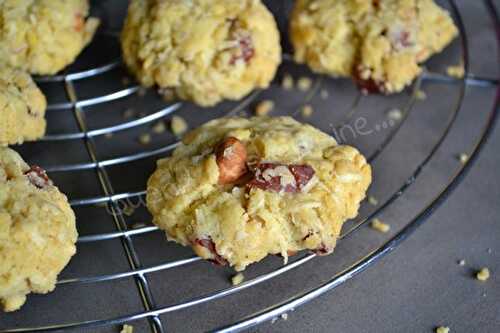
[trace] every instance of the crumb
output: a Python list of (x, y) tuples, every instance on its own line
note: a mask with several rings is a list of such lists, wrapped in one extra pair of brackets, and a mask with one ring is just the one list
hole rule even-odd
[(129, 205), (125, 205), (123, 209), (122, 210), (123, 214), (125, 214), (127, 216), (132, 216), (134, 214), (135, 210), (135, 208)]
[(387, 112), (387, 117), (392, 120), (397, 121), (401, 120), (403, 118), (403, 114), (401, 110), (396, 108), (392, 109)]
[(141, 222), (137, 222), (137, 223), (132, 224), (132, 229), (137, 229), (141, 228), (146, 227), (146, 224)]
[(463, 63), (459, 63), (461, 64), (453, 66), (448, 66), (446, 70), (448, 76), (460, 79), (464, 77), (465, 73), (465, 71)]
[(378, 200), (373, 196), (369, 196), (368, 198), (368, 202), (372, 205), (374, 206), (378, 205)]
[(272, 317), (271, 324), (274, 324), (278, 319), (278, 317), (274, 317), (273, 319)]
[(153, 133), (157, 134), (161, 134), (165, 132), (166, 131), (166, 127), (164, 122), (162, 121), (160, 121), (156, 123), (152, 128)]
[(266, 100), (259, 102), (255, 109), (255, 114), (258, 116), (265, 116), (269, 114), (274, 108), (274, 102), (270, 100)]
[(176, 97), (174, 91), (171, 89), (159, 89), (158, 92), (162, 98), (165, 102), (171, 102), (176, 99), (174, 98)]
[(324, 100), (328, 99), (329, 95), (329, 94), (328, 90), (324, 89), (323, 88), (320, 92), (320, 97)]
[(436, 329), (436, 333), (449, 333), (450, 331), (449, 327), (439, 326), (441, 327), (437, 327)]
[(281, 84), (282, 88), (285, 90), (290, 90), (294, 88), (294, 81), (293, 77), (289, 74), (285, 74), (283, 77)]
[(468, 162), (469, 156), (467, 154), (463, 153), (462, 153), (457, 156), (457, 157), (460, 162), (460, 163), (464, 164)]
[(104, 136), (106, 139), (109, 139), (113, 137), (113, 133), (111, 132), (106, 133)]
[(304, 118), (308, 118), (312, 115), (314, 110), (313, 109), (311, 105), (309, 105), (307, 104), (303, 106), (301, 110), (301, 113)]
[(123, 116), (125, 119), (132, 118), (135, 114), (135, 110), (129, 108), (124, 111)]
[(459, 266), (465, 266), (466, 262), (464, 259), (459, 260), (457, 263)]
[(476, 276), (477, 280), (482, 281), (487, 281), (490, 277), (490, 273), (489, 269), (485, 267), (486, 268), (483, 268), (476, 273)]
[(487, 251), (488, 254), (491, 254), (492, 253), (492, 249), (490, 248), (488, 248)]
[(380, 232), (385, 233), (389, 232), (390, 228), (390, 225), (382, 222), (382, 221), (377, 218), (376, 218), (374, 219), (373, 219), (370, 225), (371, 225), (371, 228)]
[(133, 333), (134, 329), (132, 325), (123, 325), (123, 327), (121, 331), (119, 332), (122, 333)]
[(235, 275), (231, 278), (232, 285), (235, 286), (241, 284), (244, 280), (244, 275), (241, 273), (239, 273)]
[(123, 77), (122, 80), (122, 84), (123, 86), (127, 86), (129, 85), (131, 81), (129, 77)]
[(286, 321), (288, 318), (288, 314), (287, 313), (283, 313), (282, 315), (281, 313), (281, 318)]
[(150, 143), (151, 141), (151, 135), (146, 133), (141, 135), (140, 135), (138, 139), (138, 140), (141, 144), (146, 145)]
[(416, 95), (415, 96), (417, 100), (425, 100), (427, 97), (426, 93), (425, 92), (425, 91), (419, 89), (419, 90), (416, 91)]
[(182, 117), (178, 116), (173, 116), (170, 124), (171, 130), (174, 135), (179, 136), (186, 132), (188, 128), (188, 126), (186, 122)]
[(313, 81), (310, 78), (306, 77), (300, 77), (297, 82), (297, 86), (300, 91), (305, 91), (303, 92), (310, 90), (310, 89), (312, 86)]
[(147, 91), (147, 89), (143, 87), (139, 87), (138, 91), (137, 92), (139, 97), (144, 97), (146, 95)]

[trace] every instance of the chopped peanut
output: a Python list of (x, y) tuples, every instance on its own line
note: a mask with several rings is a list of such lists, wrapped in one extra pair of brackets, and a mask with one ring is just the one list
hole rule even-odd
[(382, 222), (382, 221), (377, 218), (376, 218), (372, 220), (371, 224), (371, 228), (380, 232), (385, 233), (389, 232), (390, 228), (390, 225)]
[(449, 333), (450, 331), (449, 327), (445, 327), (441, 326), (437, 328), (436, 329), (436, 333)]
[(219, 168), (219, 184), (223, 185), (235, 182), (247, 172), (246, 159), (247, 161), (247, 152), (245, 146), (237, 139), (233, 137), (229, 137), (222, 142), (216, 149), (216, 161)]

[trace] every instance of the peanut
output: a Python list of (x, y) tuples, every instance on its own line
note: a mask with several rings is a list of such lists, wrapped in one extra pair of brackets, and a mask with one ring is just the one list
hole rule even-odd
[(228, 137), (216, 148), (216, 161), (219, 168), (219, 184), (223, 185), (233, 183), (247, 173), (247, 165), (246, 167), (247, 154), (245, 146), (235, 137)]

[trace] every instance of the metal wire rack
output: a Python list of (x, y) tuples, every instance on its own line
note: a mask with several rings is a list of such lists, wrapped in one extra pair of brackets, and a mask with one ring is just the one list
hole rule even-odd
[[(241, 331), (290, 311), (351, 279), (397, 247), (419, 227), (455, 189), (474, 163), (496, 122), (500, 95), (498, 73), (471, 74), (470, 69), (488, 61), (468, 45), (473, 29), (468, 12), (487, 12), (491, 45), (498, 48), (499, 18), (493, 3), (487, 0), (475, 3), (474, 10), (463, 11), (465, 4), (450, 0), (442, 4), (450, 10), (460, 30), (460, 38), (443, 54), (430, 61), (429, 68), (409, 92), (390, 97), (361, 95), (349, 80), (336, 80), (312, 74), (286, 57), (277, 80), (285, 73), (314, 78), (314, 85), (308, 93), (284, 92), (276, 82), (269, 90), (255, 92), (240, 102), (227, 102), (205, 112), (187, 103), (163, 101), (155, 95), (123, 80), (125, 72), (121, 65), (116, 37), (102, 33), (75, 65), (62, 75), (36, 78), (48, 97), (49, 134), (40, 142), (23, 146), (19, 149), (29, 162), (40, 163), (67, 194), (76, 212), (79, 232), (78, 253), (63, 274), (54, 293), (46, 296), (31, 296), (23, 310), (0, 318), (0, 332), (33, 332), (72, 329), (85, 331), (114, 330), (116, 325), (130, 323), (154, 332), (178, 331), (182, 323), (173, 324), (166, 316), (236, 297), (255, 304), (244, 310), (227, 316), (229, 324), (218, 322), (204, 329), (226, 332)], [(250, 278), (240, 285), (230, 286), (227, 282), (227, 270), (211, 268), (188, 250), (163, 241), (163, 236), (156, 227), (144, 222), (149, 218), (143, 204), (145, 180), (153, 169), (156, 158), (167, 155), (177, 146), (177, 138), (167, 133), (154, 135), (148, 147), (137, 143), (137, 136), (150, 130), (151, 125), (168, 119), (174, 114), (182, 114), (193, 127), (215, 117), (234, 115), (248, 115), (248, 110), (257, 100), (271, 98), (277, 101), (276, 115), (288, 114), (309, 122), (337, 137), (340, 141), (355, 145), (365, 153), (376, 172), (371, 193), (380, 200), (376, 205), (363, 204), (359, 217), (346, 223), (335, 255), (319, 259), (313, 254), (300, 254), (284, 265), (275, 258), (270, 258), (248, 270)], [(395, 217), (394, 230), (386, 239), (372, 237), (361, 229), (367, 222), (403, 204), (406, 195), (414, 202), (413, 192), (430, 185), (432, 189), (419, 199), (415, 209)], [(310, 283), (295, 284), (264, 304), (257, 300), (264, 286), (307, 274), (304, 267), (318, 269), (320, 262), (330, 270)], [(459, 152), (449, 150), (449, 142), (463, 139), (467, 132), (463, 147), (470, 157), (465, 164), (456, 163), (454, 155)], [(444, 68), (462, 60), (467, 73), (464, 79), (454, 79), (443, 75)], [(306, 103), (313, 105), (316, 110), (311, 118), (303, 118), (297, 110)], [(387, 111), (393, 108), (401, 109), (401, 119), (387, 118)], [(282, 5), (270, 4), (276, 15), (284, 16)], [(421, 88), (428, 93), (426, 101), (418, 99)], [(136, 117), (123, 116), (127, 109), (134, 110)], [(138, 217), (124, 209), (131, 206), (137, 210)], [(498, 54), (493, 59), (493, 68), (498, 67)], [(222, 309), (233, 311), (231, 302)], [(343, 251), (354, 244), (355, 251)], [(366, 246), (359, 247), (360, 238)], [(183, 295), (183, 288), (191, 290)], [(37, 315), (42, 307), (44, 315)]]

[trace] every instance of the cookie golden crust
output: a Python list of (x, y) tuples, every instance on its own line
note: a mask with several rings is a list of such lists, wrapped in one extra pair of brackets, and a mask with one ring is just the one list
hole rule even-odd
[(436, 5), (433, 0), (350, 0), (346, 1), (328, 0), (296, 0), (290, 23), (290, 37), (295, 50), (294, 57), (297, 62), (308, 64), (313, 71), (338, 76), (352, 76), (363, 91), (370, 92), (393, 93), (398, 92), (411, 83), (421, 72), (420, 64), (432, 55), (440, 52), (457, 36), (458, 32), (448, 12)]
[(0, 2), (0, 61), (7, 65), (25, 70), (33, 74), (46, 75), (53, 75), (72, 63), (85, 46), (90, 42), (99, 24), (99, 20), (94, 18), (87, 18), (89, 7), (88, 0), (5, 0)]
[(0, 303), (5, 311), (13, 311), (18, 309), (26, 302), (26, 295), (32, 292), (44, 294), (53, 290), (56, 282), (57, 276), (76, 252), (75, 244), (77, 239), (74, 214), (68, 203), (67, 198), (55, 187), (42, 169), (34, 166), (30, 168), (15, 151), (0, 147)]
[(199, 256), (221, 264), (228, 263), (237, 270), (243, 270), (247, 265), (261, 260), (269, 254), (279, 254), (286, 258), (298, 251), (308, 249), (320, 254), (327, 254), (332, 252), (343, 223), (348, 219), (357, 216), (359, 205), (371, 181), (371, 169), (362, 155), (354, 148), (337, 144), (333, 138), (309, 125), (302, 124), (289, 117), (257, 117), (252, 119), (236, 118), (226, 118), (212, 121), (188, 134), (172, 156), (158, 161), (157, 169), (149, 180), (147, 191), (147, 205), (153, 216), (153, 222), (166, 232), (167, 238), (183, 245), (190, 245)]
[(0, 66), (0, 147), (12, 144), (19, 144), (25, 141), (32, 141), (40, 138), (45, 134), (46, 122), (44, 117), (46, 108), (46, 101), (45, 97), (28, 74), (22, 71)]
[(256, 88), (266, 88), (272, 80), (281, 61), (281, 50), (279, 33), (273, 16), (259, 0), (180, 0), (132, 0), (122, 34), (122, 46), (124, 61), (143, 86), (157, 85), (161, 88), (173, 90), (180, 98), (193, 101), (201, 106), (211, 106), (224, 99), (238, 100)]

